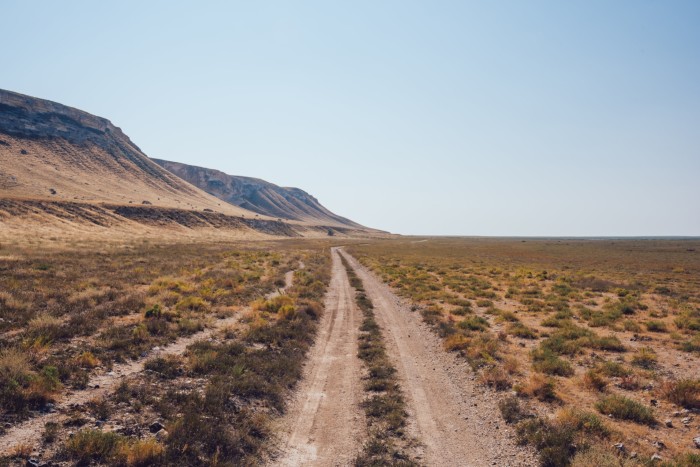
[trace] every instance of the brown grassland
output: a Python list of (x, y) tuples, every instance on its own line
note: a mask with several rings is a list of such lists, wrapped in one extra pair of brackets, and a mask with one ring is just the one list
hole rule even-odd
[(700, 240), (617, 240), (406, 238), (353, 245), (347, 250), (415, 304), (414, 308), (444, 339), (445, 348), (466, 358), (482, 383), (502, 393), (500, 407), (505, 421), (516, 426), (519, 442), (536, 447), (543, 465), (700, 465), (700, 458), (693, 440), (700, 433)]
[[(29, 456), (69, 464), (150, 465), (249, 465), (262, 455), (270, 420), (284, 411), (285, 397), (300, 377), (304, 356), (311, 345), (329, 277), (329, 256), (326, 242), (307, 241), (179, 244), (115, 244), (89, 249), (31, 248), (5, 245), (0, 248), (0, 439), (12, 437), (24, 424), (40, 421), (41, 437), (37, 442), (18, 442), (0, 460), (0, 465), (22, 465)], [(98, 376), (109, 383), (114, 378), (113, 390), (103, 392), (93, 383)], [(295, 271), (293, 284), (284, 291), (286, 271)], [(113, 371), (140, 364), (122, 377)], [(81, 394), (89, 395), (72, 404), (64, 403)]]

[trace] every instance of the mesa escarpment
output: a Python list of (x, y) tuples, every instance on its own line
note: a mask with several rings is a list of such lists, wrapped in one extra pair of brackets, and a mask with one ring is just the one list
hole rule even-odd
[(253, 214), (233, 206), (228, 206), (164, 170), (152, 161), (117, 127), (108, 120), (61, 104), (7, 91), (0, 90), (0, 196), (7, 197), (95, 203), (106, 202), (121, 204), (146, 204), (187, 209), (210, 209), (234, 215)]
[(314, 225), (323, 225), (365, 229), (364, 227), (348, 219), (335, 214), (320, 204), (318, 200), (307, 192), (298, 188), (282, 187), (257, 178), (229, 175), (221, 171), (158, 159), (152, 159), (158, 164), (179, 177), (224, 201), (254, 212), (271, 217), (304, 222)]
[(137, 235), (145, 235), (166, 227), (169, 234), (180, 235), (196, 230), (216, 230), (219, 236), (235, 231), (237, 236), (247, 231), (254, 236), (325, 236), (330, 233), (344, 235), (363, 234), (364, 228), (326, 210), (312, 197), (301, 190), (289, 190), (296, 195), (296, 205), (287, 201), (273, 189), (285, 190), (261, 180), (247, 179), (267, 188), (263, 196), (254, 196), (246, 187), (235, 202), (206, 192), (151, 160), (116, 126), (108, 120), (65, 105), (0, 89), (0, 216), (4, 232), (11, 237), (27, 229), (48, 228), (52, 237), (58, 232), (76, 231), (79, 235), (96, 229), (108, 234), (121, 231)]

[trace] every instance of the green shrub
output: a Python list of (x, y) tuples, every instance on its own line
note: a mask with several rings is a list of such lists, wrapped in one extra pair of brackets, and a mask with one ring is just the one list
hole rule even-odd
[(651, 409), (644, 405), (631, 399), (621, 395), (611, 395), (602, 399), (595, 404), (596, 409), (603, 414), (610, 415), (619, 419), (633, 421), (637, 423), (648, 425), (656, 425), (656, 420)]
[(543, 349), (536, 349), (531, 352), (531, 358), (533, 363), (533, 367), (535, 370), (545, 374), (561, 376), (570, 376), (574, 374), (573, 368), (569, 362), (561, 358), (549, 349), (545, 348)]
[(513, 336), (526, 339), (537, 339), (537, 332), (520, 322), (513, 322), (508, 324), (506, 328), (506, 333)]
[(667, 327), (665, 323), (661, 321), (657, 321), (651, 320), (653, 321), (647, 321), (645, 324), (648, 331), (653, 332), (667, 332)]
[(632, 364), (640, 367), (646, 369), (652, 369), (656, 366), (658, 359), (656, 352), (652, 348), (646, 347), (641, 349), (632, 357)]
[(485, 318), (478, 316), (471, 316), (466, 318), (458, 323), (458, 327), (468, 330), (475, 331), (484, 331), (490, 326), (488, 322)]

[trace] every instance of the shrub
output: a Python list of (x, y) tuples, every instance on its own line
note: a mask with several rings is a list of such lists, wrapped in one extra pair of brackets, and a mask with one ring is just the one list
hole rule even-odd
[(529, 444), (533, 446), (537, 449), (539, 456), (541, 465), (549, 467), (563, 467), (568, 465), (570, 457), (575, 453), (574, 440), (574, 430), (568, 427), (559, 427), (539, 418), (535, 418), (521, 421), (516, 428), (518, 444)]
[(177, 303), (175, 307), (178, 311), (194, 311), (201, 312), (208, 311), (212, 305), (207, 301), (200, 297), (192, 296), (188, 296), (182, 300)]
[(511, 396), (499, 401), (498, 404), (499, 409), (504, 420), (509, 424), (514, 424), (528, 417), (527, 413), (523, 410), (517, 397)]
[(552, 379), (539, 374), (532, 374), (528, 382), (524, 385), (516, 387), (516, 391), (520, 394), (530, 397), (534, 397), (543, 402), (552, 402), (559, 399), (558, 398), (555, 392), (555, 381)]
[(585, 450), (580, 450), (571, 460), (571, 467), (630, 467), (638, 465), (634, 460), (621, 458), (615, 453), (599, 444), (596, 444)]
[(66, 444), (66, 451), (72, 458), (82, 464), (88, 464), (92, 461), (107, 463), (113, 460), (121, 443), (124, 443), (124, 437), (115, 433), (90, 429), (88, 430), (81, 430), (68, 440)]
[(61, 333), (61, 328), (62, 322), (59, 318), (46, 314), (42, 314), (29, 321), (28, 326), (28, 331), (32, 336), (44, 338), (49, 341), (58, 338)]
[(661, 332), (659, 333), (667, 332), (667, 327), (665, 323), (661, 321), (657, 321), (653, 320), (651, 321), (647, 321), (645, 324), (647, 328), (648, 331), (653, 332)]
[(131, 467), (145, 467), (157, 464), (164, 454), (164, 447), (154, 439), (140, 439), (127, 442), (121, 443), (116, 453), (116, 457), (122, 462)]
[(158, 374), (162, 379), (173, 379), (183, 374), (183, 371), (181, 367), (182, 359), (178, 356), (172, 355), (168, 355), (163, 357), (155, 357), (146, 361), (144, 365), (144, 369)]
[(601, 439), (608, 438), (611, 433), (602, 418), (594, 413), (574, 408), (565, 408), (557, 414), (557, 425), (566, 426), (572, 428), (578, 433), (585, 435), (587, 437), (594, 436)]
[(584, 386), (590, 389), (601, 392), (605, 390), (608, 382), (602, 374), (596, 370), (589, 370), (584, 374), (583, 378), (583, 382)]
[(520, 322), (513, 322), (508, 324), (506, 328), (507, 333), (516, 337), (527, 339), (537, 339), (537, 332)]
[(700, 380), (683, 379), (678, 381), (669, 381), (661, 385), (661, 392), (664, 397), (673, 403), (688, 409), (700, 409)]
[(573, 368), (569, 362), (561, 358), (550, 350), (545, 348), (546, 349), (536, 349), (531, 352), (531, 358), (533, 362), (533, 367), (535, 370), (545, 374), (561, 376), (570, 376), (574, 374)]
[(508, 373), (499, 366), (490, 366), (481, 371), (480, 378), (481, 382), (497, 390), (505, 390), (510, 388), (512, 384)]
[(627, 376), (631, 373), (621, 363), (610, 361), (605, 361), (596, 366), (596, 370), (602, 374), (609, 377), (622, 377)]
[(596, 409), (603, 414), (610, 415), (619, 419), (633, 421), (641, 424), (652, 425), (656, 424), (656, 420), (651, 409), (644, 405), (631, 399), (621, 395), (610, 395), (599, 401), (595, 404)]
[(652, 348), (646, 347), (641, 349), (632, 357), (632, 364), (640, 367), (646, 369), (653, 369), (656, 365), (658, 360), (656, 352)]
[(75, 358), (75, 364), (83, 368), (93, 368), (99, 365), (100, 361), (97, 359), (93, 353), (88, 351), (85, 351)]
[(463, 329), (474, 331), (482, 331), (486, 330), (489, 326), (488, 322), (485, 318), (478, 316), (471, 316), (458, 323), (458, 326)]

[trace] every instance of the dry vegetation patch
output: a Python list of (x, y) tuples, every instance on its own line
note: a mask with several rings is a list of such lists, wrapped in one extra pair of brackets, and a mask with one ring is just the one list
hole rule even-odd
[[(6, 273), (0, 276), (0, 283), (9, 293), (1, 299), (13, 306), (0, 308), (0, 330), (6, 337), (0, 345), (0, 412), (7, 428), (51, 414), (53, 421), (46, 424), (39, 445), (31, 445), (14, 458), (25, 458), (43, 450), (42, 460), (83, 464), (136, 465), (246, 465), (263, 453), (269, 434), (268, 420), (284, 411), (285, 397), (301, 376), (301, 366), (314, 335), (317, 321), (323, 311), (321, 301), (329, 280), (329, 257), (325, 245), (308, 242), (304, 246), (294, 243), (243, 245), (198, 244), (175, 249), (156, 246), (133, 246), (96, 252), (18, 251), (13, 262), (0, 262)], [(123, 379), (115, 390), (74, 408), (51, 405), (68, 391), (91, 391), (86, 385), (94, 375), (108, 376), (117, 363), (143, 361), (143, 371)], [(196, 340), (181, 353), (159, 355), (157, 351), (208, 328), (206, 340)], [(283, 296), (264, 300), (284, 282), (285, 272), (299, 267), (300, 259), (305, 264)], [(216, 333), (220, 318), (241, 317)]]
[[(444, 340), (446, 350), (460, 353), (470, 364), (483, 384), (503, 393), (503, 415), (508, 422), (517, 424), (521, 440), (538, 448), (543, 465), (582, 465), (587, 461), (614, 462), (600, 465), (645, 464), (654, 454), (685, 466), (697, 461), (693, 439), (700, 435), (697, 415), (700, 345), (700, 260), (697, 240), (551, 240), (429, 239), (419, 243), (403, 240), (383, 241), (349, 247), (349, 251), (396, 289), (399, 294), (411, 299), (424, 318)], [(518, 398), (504, 395), (512, 387)], [(579, 407), (576, 417), (565, 410)], [(572, 423), (575, 417), (587, 419), (585, 423)], [(591, 432), (589, 425), (604, 427)]]

